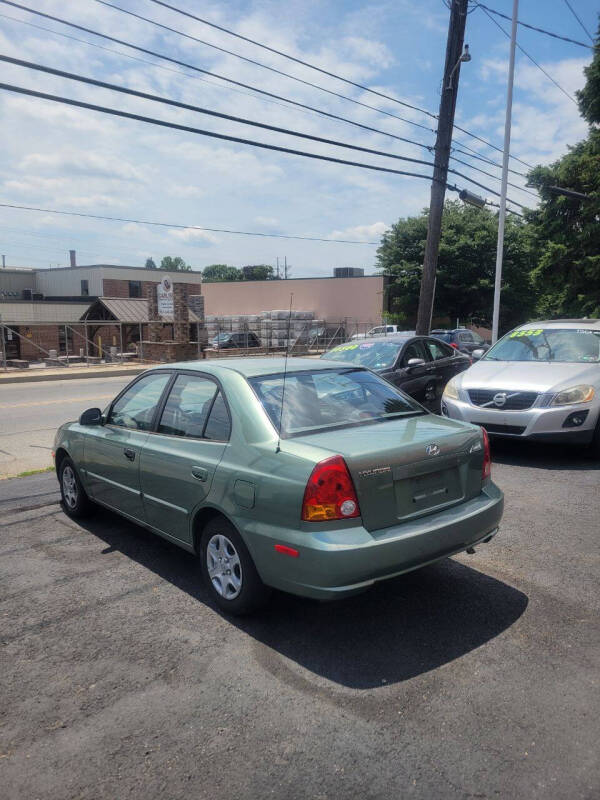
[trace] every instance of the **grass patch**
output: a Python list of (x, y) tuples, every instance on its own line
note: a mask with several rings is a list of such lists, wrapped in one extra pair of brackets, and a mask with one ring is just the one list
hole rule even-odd
[(13, 478), (21, 478), (44, 473), (53, 472), (56, 468), (53, 466), (49, 466), (44, 468), (30, 470), (19, 473), (14, 475), (0, 476), (0, 480), (8, 479)]

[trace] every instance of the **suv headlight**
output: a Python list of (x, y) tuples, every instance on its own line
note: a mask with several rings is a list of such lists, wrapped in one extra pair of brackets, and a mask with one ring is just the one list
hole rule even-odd
[(551, 403), (552, 406), (559, 406), (589, 402), (595, 397), (595, 391), (593, 386), (587, 385), (580, 385), (561, 391), (555, 395)]
[(450, 380), (446, 385), (443, 392), (443, 397), (450, 399), (457, 400), (459, 399), (458, 384), (456, 377)]

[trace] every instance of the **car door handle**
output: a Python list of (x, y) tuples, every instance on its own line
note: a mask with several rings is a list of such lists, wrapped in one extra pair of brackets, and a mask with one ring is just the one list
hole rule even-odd
[(128, 460), (133, 461), (135, 460), (135, 455), (136, 455), (135, 451), (129, 448), (125, 448), (123, 452), (125, 456)]
[(206, 482), (208, 478), (208, 469), (198, 466), (193, 466), (191, 472), (193, 477), (202, 482)]

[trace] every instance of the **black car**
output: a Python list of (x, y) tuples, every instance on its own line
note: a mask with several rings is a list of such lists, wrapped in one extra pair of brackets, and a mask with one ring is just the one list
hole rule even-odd
[(480, 335), (470, 329), (462, 328), (454, 329), (440, 329), (432, 330), (431, 335), (445, 342), (454, 348), (469, 355), (476, 349), (488, 350), (490, 346)]
[(211, 346), (217, 349), (244, 348), (252, 348), (261, 346), (260, 340), (254, 332), (248, 331), (241, 331), (237, 332), (226, 332), (218, 334), (211, 342)]
[(433, 411), (439, 413), (441, 406), (441, 396), (446, 383), (455, 375), (467, 369), (471, 363), (471, 359), (456, 349), (433, 337), (413, 336), (389, 336), (351, 341), (337, 346), (323, 354), (321, 358), (340, 361), (369, 368), (378, 373)]

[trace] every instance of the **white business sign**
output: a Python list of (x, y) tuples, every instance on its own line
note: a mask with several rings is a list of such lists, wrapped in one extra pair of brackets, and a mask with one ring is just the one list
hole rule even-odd
[(174, 314), (174, 303), (173, 282), (169, 276), (164, 276), (163, 278), (157, 287), (157, 308), (159, 316), (168, 316), (172, 317)]

